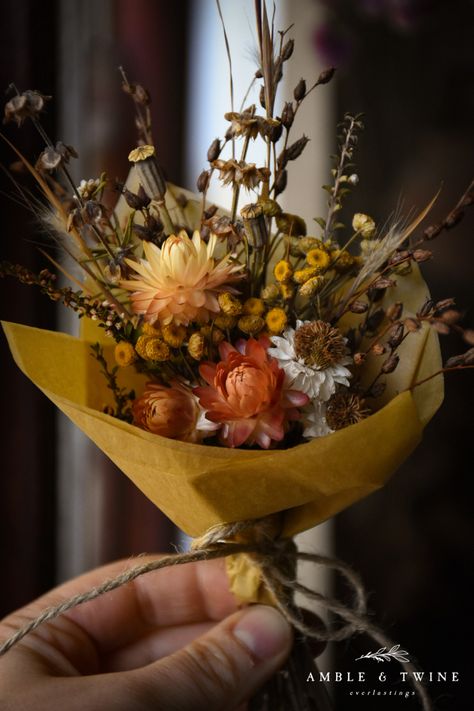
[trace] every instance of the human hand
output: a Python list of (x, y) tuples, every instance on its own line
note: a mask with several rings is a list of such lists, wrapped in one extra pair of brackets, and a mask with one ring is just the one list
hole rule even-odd
[[(275, 609), (259, 605), (237, 610), (237, 604), (229, 589), (223, 560), (215, 560), (170, 567), (149, 573), (122, 587), (72, 609), (26, 636), (0, 660), (0, 695), (2, 711), (176, 711), (229, 711), (239, 708), (283, 663), (290, 650), (291, 632), (288, 624)], [(97, 585), (123, 571), (128, 565), (122, 561), (92, 571), (66, 583), (5, 618), (0, 624), (0, 640), (4, 640), (46, 608)]]

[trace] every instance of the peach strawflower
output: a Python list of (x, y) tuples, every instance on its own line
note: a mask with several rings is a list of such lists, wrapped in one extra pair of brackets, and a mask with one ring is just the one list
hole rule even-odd
[(141, 428), (161, 436), (189, 442), (198, 442), (218, 427), (203, 417), (203, 412), (196, 397), (190, 388), (178, 381), (173, 381), (170, 387), (151, 382), (147, 383), (145, 390), (141, 396), (133, 402), (133, 423)]
[(306, 404), (309, 398), (299, 391), (283, 389), (284, 373), (267, 353), (270, 342), (267, 338), (253, 339), (238, 341), (236, 349), (226, 341), (218, 345), (221, 361), (217, 363), (208, 362), (201, 364), (199, 370), (202, 377), (209, 385), (193, 389), (206, 412), (206, 419), (216, 423), (222, 423), (220, 438), (222, 443), (230, 447), (237, 447), (243, 444), (257, 444), (266, 449), (270, 447), (272, 441), (280, 441), (284, 438), (286, 422), (300, 418), (297, 408)]
[(217, 241), (216, 235), (212, 234), (207, 244), (202, 240), (199, 232), (195, 231), (191, 240), (183, 230), (177, 235), (170, 235), (160, 248), (149, 242), (143, 242), (145, 258), (138, 261), (126, 260), (129, 267), (136, 272), (132, 279), (121, 281), (121, 287), (132, 292), (131, 303), (134, 312), (143, 316), (146, 322), (153, 324), (157, 322), (162, 325), (173, 323), (186, 325), (194, 321), (205, 323), (210, 319), (211, 315), (219, 313), (220, 309), (217, 297), (222, 291), (233, 292), (232, 287), (228, 285), (243, 275), (237, 273), (243, 266), (233, 264), (228, 257), (218, 260), (213, 256)]

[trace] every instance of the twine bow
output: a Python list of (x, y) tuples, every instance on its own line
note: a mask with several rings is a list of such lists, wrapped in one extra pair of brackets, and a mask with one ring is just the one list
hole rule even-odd
[[(176, 565), (227, 557), (242, 553), (249, 555), (259, 570), (264, 585), (273, 597), (275, 606), (294, 629), (306, 637), (326, 642), (344, 640), (358, 633), (364, 633), (381, 645), (387, 648), (393, 647), (395, 643), (367, 619), (367, 607), (365, 591), (358, 575), (342, 561), (313, 553), (302, 552), (297, 549), (292, 539), (279, 538), (279, 516), (273, 515), (264, 518), (214, 526), (202, 536), (194, 540), (189, 552), (172, 554), (153, 561), (137, 565), (85, 592), (77, 594), (55, 606), (46, 609), (16, 632), (0, 645), (0, 657), (44, 623), (52, 620), (65, 612), (122, 586), (147, 573)], [(298, 561), (306, 561), (337, 572), (341, 575), (352, 590), (352, 604), (347, 606), (304, 585), (296, 580), (296, 566)], [(299, 593), (306, 598), (317, 602), (322, 608), (338, 617), (343, 623), (338, 627), (328, 627), (321, 619), (317, 626), (307, 624), (299, 610), (293, 603), (294, 593)], [(418, 696), (424, 711), (432, 711), (432, 705), (423, 684), (415, 678), (414, 673), (418, 671), (417, 667), (409, 661), (399, 661)]]

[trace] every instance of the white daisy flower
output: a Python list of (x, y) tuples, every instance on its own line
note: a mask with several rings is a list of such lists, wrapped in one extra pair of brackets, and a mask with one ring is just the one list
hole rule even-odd
[(278, 361), (279, 365), (285, 372), (287, 386), (305, 393), (313, 400), (317, 398), (326, 402), (334, 393), (338, 384), (348, 387), (351, 374), (350, 370), (345, 366), (352, 362), (346, 346), (347, 339), (342, 336), (338, 329), (323, 321), (298, 321), (296, 330), (290, 327), (285, 330), (282, 336), (274, 336), (270, 339), (276, 347), (268, 349), (268, 353)]

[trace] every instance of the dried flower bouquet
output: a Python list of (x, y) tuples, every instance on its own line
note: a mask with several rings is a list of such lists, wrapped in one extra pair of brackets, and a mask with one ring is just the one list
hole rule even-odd
[[(334, 69), (325, 70), (309, 88), (302, 78), (289, 100), (280, 105), (276, 94), (294, 46), (286, 31), (276, 32), (260, 2), (256, 2), (259, 63), (253, 81), (261, 84), (260, 105), (226, 113), (227, 133), (208, 147), (208, 166), (197, 179), (199, 197), (166, 182), (152, 138), (150, 102), (146, 91), (123, 76), (123, 88), (135, 104), (139, 139), (129, 156), (132, 171), (125, 184), (118, 184), (104, 175), (74, 184), (68, 166), (76, 151), (62, 142), (53, 143), (44, 133), (39, 117), (49, 97), (33, 91), (15, 92), (5, 107), (5, 121), (33, 121), (46, 145), (34, 165), (9, 144), (36, 181), (42, 195), (40, 218), (51, 242), (60, 246), (73, 268), (57, 262), (45, 248), (44, 255), (73, 285), (61, 287), (49, 268), (36, 275), (22, 266), (0, 263), (0, 275), (13, 277), (73, 309), (84, 324), (81, 339), (11, 324), (4, 324), (13, 355), (22, 369), (176, 524), (195, 537), (214, 525), (259, 518), (282, 511), (280, 536), (289, 537), (322, 521), (382, 485), (419, 442), (423, 428), (442, 401), (442, 372), (474, 367), (474, 333), (463, 329), (453, 300), (432, 301), (418, 266), (432, 257), (428, 242), (457, 223), (474, 198), (473, 183), (442, 224), (421, 227), (436, 198), (410, 220), (397, 213), (382, 226), (364, 213), (353, 214), (347, 225), (341, 218), (345, 197), (356, 187), (355, 156), (362, 117), (346, 115), (338, 128), (338, 148), (327, 192), (327, 212), (308, 227), (300, 216), (284, 211), (279, 202), (290, 175), (298, 180), (297, 168), (289, 169), (302, 153), (309, 139), (295, 134), (297, 113), (312, 91), (332, 80)], [(261, 600), (264, 586), (248, 562), (230, 575), (234, 589), (247, 601)], [(442, 366), (437, 335), (457, 332), (468, 345), (465, 351)], [(209, 181), (218, 179), (232, 192), (232, 207), (229, 214), (207, 201)], [(251, 141), (264, 142), (266, 163), (258, 166), (246, 160)], [(248, 204), (239, 209), (240, 195), (248, 196)], [(120, 195), (111, 209), (113, 193)]]

